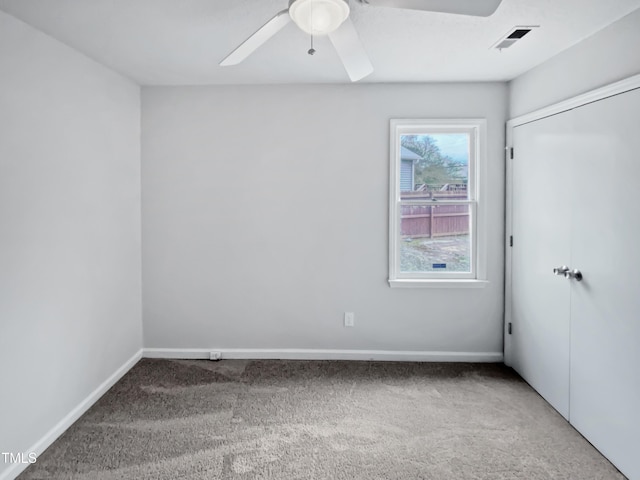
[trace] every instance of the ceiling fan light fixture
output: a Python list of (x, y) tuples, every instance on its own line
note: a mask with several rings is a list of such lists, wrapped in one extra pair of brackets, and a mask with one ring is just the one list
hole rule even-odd
[(333, 32), (348, 18), (350, 10), (346, 0), (291, 0), (289, 6), (289, 13), (292, 19), (301, 30), (311, 35), (326, 35)]

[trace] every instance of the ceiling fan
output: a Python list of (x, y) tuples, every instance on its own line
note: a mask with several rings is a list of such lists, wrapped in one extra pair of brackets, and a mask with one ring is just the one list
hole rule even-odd
[[(302, 30), (310, 35), (313, 43), (313, 36), (327, 35), (337, 52), (352, 82), (358, 81), (373, 72), (373, 68), (355, 28), (349, 17), (350, 10), (348, 0), (289, 0), (288, 8), (279, 12), (220, 62), (221, 66), (235, 65), (241, 62), (290, 22), (291, 20)], [(361, 3), (374, 6), (477, 16), (488, 16), (494, 13), (502, 0), (356, 0)], [(315, 53), (312, 45), (309, 54)]]

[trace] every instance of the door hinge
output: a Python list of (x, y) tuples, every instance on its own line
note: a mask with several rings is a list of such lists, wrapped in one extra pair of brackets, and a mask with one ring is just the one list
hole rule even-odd
[(509, 246), (512, 247), (513, 247), (513, 236), (510, 236), (509, 239)]
[(510, 158), (513, 159), (514, 159), (514, 149), (512, 146), (510, 149)]
[(512, 324), (510, 321), (508, 324), (508, 334), (511, 335), (512, 333)]

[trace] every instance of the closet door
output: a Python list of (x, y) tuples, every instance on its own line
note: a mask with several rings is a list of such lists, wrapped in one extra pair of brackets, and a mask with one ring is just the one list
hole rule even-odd
[(571, 145), (572, 127), (569, 116), (557, 115), (514, 128), (515, 157), (512, 161), (512, 231), (514, 239), (512, 254), (512, 363), (515, 370), (557, 410), (567, 419), (569, 414), (570, 281), (552, 273), (555, 267), (570, 265), (572, 157)]
[(630, 479), (640, 479), (640, 89), (630, 92), (605, 99), (573, 110), (575, 126), (575, 166), (573, 170), (571, 266), (580, 270), (584, 276), (581, 282), (571, 281), (571, 339), (570, 422)]

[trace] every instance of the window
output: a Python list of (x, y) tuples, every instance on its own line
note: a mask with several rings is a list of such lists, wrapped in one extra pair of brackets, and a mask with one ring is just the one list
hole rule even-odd
[(391, 120), (390, 197), (390, 228), (389, 281), (391, 286), (483, 286), (485, 277), (483, 207), (480, 202), (482, 170), (484, 158), (486, 121), (481, 119), (461, 120), (411, 120)]

